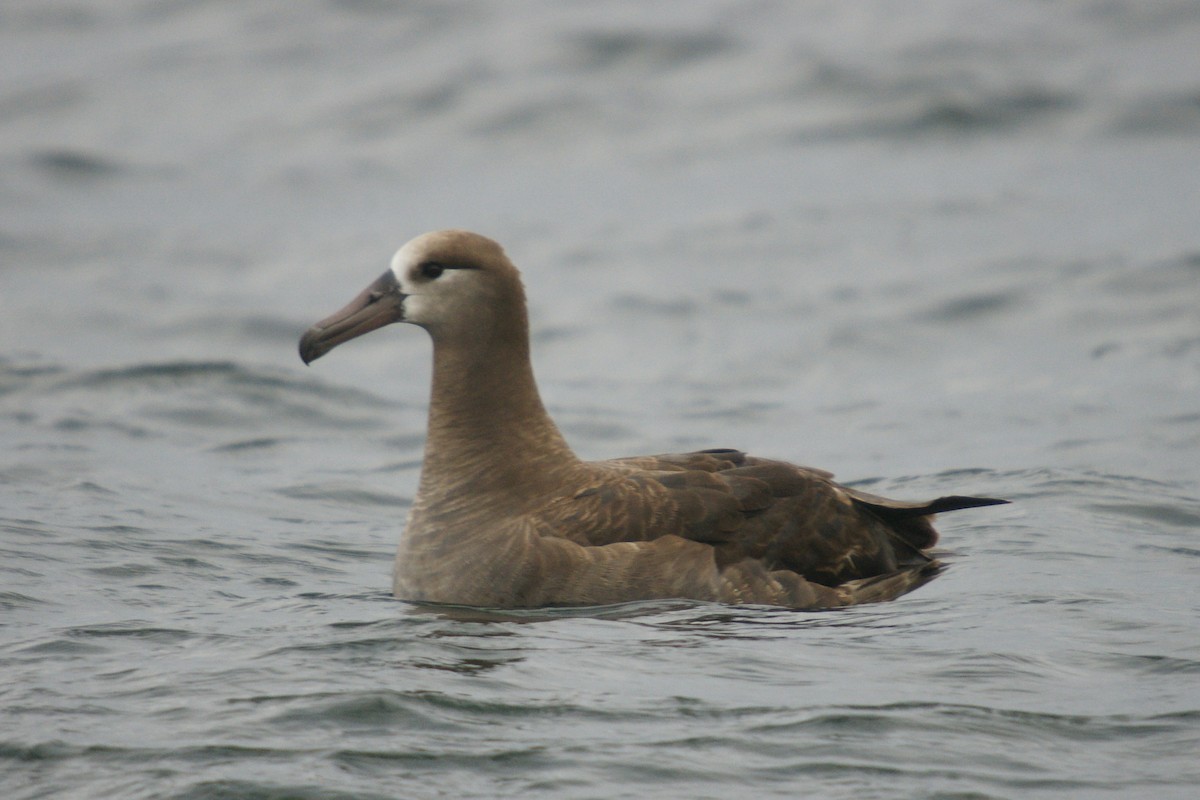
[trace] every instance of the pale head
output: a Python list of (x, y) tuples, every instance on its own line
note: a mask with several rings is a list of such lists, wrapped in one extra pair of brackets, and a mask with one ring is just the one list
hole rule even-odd
[(436, 337), (459, 329), (476, 328), (495, 313), (502, 313), (512, 305), (514, 289), (520, 294), (519, 275), (498, 243), (481, 235), (459, 230), (442, 230), (419, 236), (401, 247), (391, 260), (391, 270), (406, 297), (404, 304), (404, 321), (426, 328)]
[(427, 329), (435, 340), (469, 344), (526, 336), (525, 300), (518, 272), (499, 245), (489, 238), (463, 230), (442, 230), (421, 235), (401, 247), (392, 258), (390, 269), (339, 311), (310, 328), (300, 340), (300, 356), (307, 364), (340, 344), (393, 322), (408, 322)]

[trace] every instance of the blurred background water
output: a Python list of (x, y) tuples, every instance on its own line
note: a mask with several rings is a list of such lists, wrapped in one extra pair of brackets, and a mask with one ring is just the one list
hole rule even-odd
[[(765, 797), (944, 798), (1194, 797), (1200, 769), (1200, 6), (1191, 0), (637, 3), (134, 0), (9, 0), (0, 7), (0, 793), (7, 798)], [(898, 498), (986, 492), (1016, 503), (942, 518), (952, 569), (895, 604), (818, 614), (679, 603), (505, 614), (417, 608), (389, 597), (391, 555), (416, 482), (423, 438), (430, 347), (419, 330), (395, 326), (306, 369), (294, 353), (298, 335), (381, 273), (395, 247), (422, 231), (454, 225), (497, 237), (526, 273), (542, 394), (579, 453), (594, 458), (727, 445), (834, 470), (843, 479)]]

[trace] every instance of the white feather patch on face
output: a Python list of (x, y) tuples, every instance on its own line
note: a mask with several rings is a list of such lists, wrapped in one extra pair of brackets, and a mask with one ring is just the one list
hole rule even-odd
[(411, 294), (412, 287), (407, 281), (410, 271), (416, 262), (413, 256), (413, 243), (411, 241), (398, 250), (391, 259), (390, 266), (395, 278), (399, 284), (401, 292), (405, 294)]
[(454, 317), (453, 307), (462, 300), (463, 288), (454, 285), (470, 278), (463, 269), (448, 269), (435, 279), (420, 278), (416, 273), (421, 263), (426, 260), (426, 252), (417, 239), (400, 248), (391, 259), (391, 269), (404, 295), (404, 321), (419, 325), (434, 323)]

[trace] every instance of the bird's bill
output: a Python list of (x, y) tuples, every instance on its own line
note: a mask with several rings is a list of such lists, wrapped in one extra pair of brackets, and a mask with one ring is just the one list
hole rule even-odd
[(341, 344), (384, 326), (404, 319), (404, 295), (392, 269), (388, 270), (344, 307), (307, 330), (300, 340), (298, 353), (306, 365)]

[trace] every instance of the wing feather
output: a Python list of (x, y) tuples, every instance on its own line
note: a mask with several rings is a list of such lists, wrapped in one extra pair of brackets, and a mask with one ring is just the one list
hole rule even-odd
[(586, 548), (633, 542), (649, 543), (672, 537), (709, 546), (710, 563), (735, 586), (755, 584), (760, 592), (780, 592), (796, 578), (818, 586), (835, 587), (858, 581), (865, 593), (869, 581), (906, 572), (906, 565), (915, 565), (912, 577), (885, 586), (916, 585), (937, 572), (926, 567), (932, 560), (922, 552), (937, 541), (929, 518), (932, 513), (1004, 502), (995, 499), (954, 496), (921, 503), (895, 501), (839, 485), (828, 472), (750, 456), (736, 450), (720, 449), (611, 460), (592, 464), (591, 483), (568, 497), (557, 496), (536, 513), (542, 534), (566, 539)]

